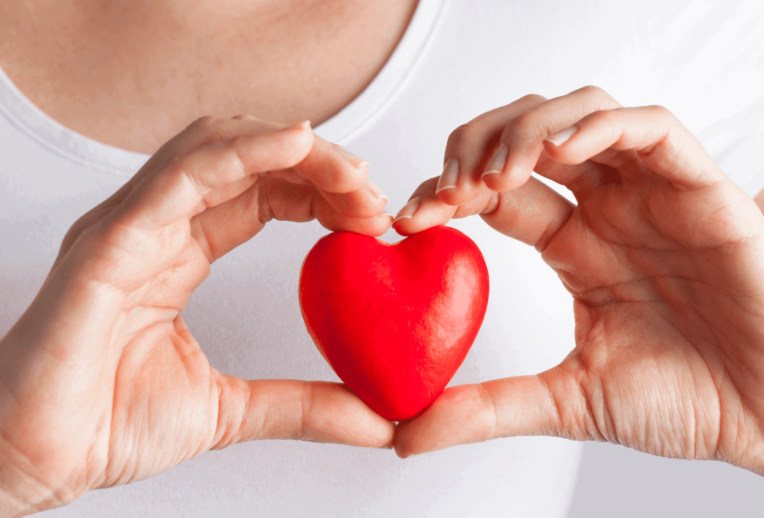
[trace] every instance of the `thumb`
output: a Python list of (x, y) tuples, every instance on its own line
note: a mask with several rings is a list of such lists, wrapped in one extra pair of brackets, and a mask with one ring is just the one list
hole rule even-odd
[(398, 425), (395, 441), (396, 454), (401, 458), (442, 449), (461, 444), (475, 443), (503, 437), (537, 435), (555, 436), (578, 440), (592, 439), (592, 434), (587, 433), (589, 412), (574, 374), (563, 366), (559, 366), (538, 375), (507, 378), (478, 384), (457, 386), (446, 389), (421, 415)]
[(338, 383), (289, 380), (248, 380), (217, 373), (217, 385), (219, 394), (217, 428), (209, 449), (220, 449), (239, 442), (261, 439), (291, 439), (369, 447), (391, 447), (395, 429), (394, 424), (375, 413), (345, 386)]

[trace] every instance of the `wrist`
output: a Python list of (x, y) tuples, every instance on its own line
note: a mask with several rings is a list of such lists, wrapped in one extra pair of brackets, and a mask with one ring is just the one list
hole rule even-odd
[(43, 483), (43, 477), (37, 471), (28, 458), (8, 444), (0, 435), (0, 517), (20, 517), (66, 505), (74, 499), (68, 490), (56, 490)]

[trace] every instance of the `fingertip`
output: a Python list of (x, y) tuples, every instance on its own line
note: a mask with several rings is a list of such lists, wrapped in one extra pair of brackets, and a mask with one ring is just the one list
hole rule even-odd
[(412, 437), (415, 439), (416, 435), (409, 432), (412, 424), (416, 425), (416, 418), (407, 421), (401, 422), (397, 425), (394, 438), (394, 449), (397, 456), (401, 459), (407, 459), (425, 452), (422, 451), (418, 451), (413, 448)]
[(393, 221), (391, 225), (394, 231), (400, 235), (406, 237), (416, 233), (416, 231), (410, 228), (411, 226), (409, 223), (408, 225), (406, 219), (410, 219), (410, 216), (405, 219), (397, 218)]
[(392, 222), (392, 227), (399, 235), (408, 236), (435, 226), (446, 224), (452, 217), (458, 208), (456, 207), (444, 204), (437, 198), (429, 196), (424, 198), (417, 197), (413, 198), (401, 209)]
[(560, 143), (559, 145), (547, 140), (543, 141), (544, 152), (555, 162), (567, 165), (576, 165), (586, 161), (587, 157), (585, 156), (579, 156), (582, 152), (574, 150), (577, 146), (571, 146), (567, 145), (567, 141)]
[(391, 448), (396, 433), (395, 424), (376, 413), (361, 400), (344, 384), (331, 382), (307, 382), (316, 387), (314, 394), (315, 414), (309, 415), (306, 427), (308, 431), (308, 440), (314, 440), (319, 442), (347, 444), (353, 446), (372, 448)]
[(369, 235), (373, 237), (377, 237), (383, 235), (391, 226), (392, 222), (394, 218), (393, 215), (387, 212), (385, 212), (373, 218), (374, 220), (371, 232)]
[(331, 231), (347, 231), (372, 237), (377, 237), (383, 235), (390, 227), (394, 217), (389, 212), (383, 212), (377, 215), (367, 218), (356, 218), (343, 216), (336, 214), (320, 214), (316, 216), (322, 226)]
[(314, 141), (314, 135), (311, 129), (309, 121), (304, 121), (284, 128), (280, 131), (293, 139), (291, 143), (297, 153), (301, 157), (292, 165), (295, 165), (306, 158), (312, 149)]
[(438, 190), (435, 192), (435, 196), (444, 204), (452, 206), (457, 206), (465, 204), (472, 200), (481, 193), (482, 186), (479, 184), (474, 185), (470, 183), (466, 183), (456, 187)]
[(530, 177), (531, 172), (518, 168), (511, 168), (506, 171), (500, 172), (493, 170), (486, 171), (482, 176), (482, 180), (485, 186), (491, 190), (497, 192), (507, 192), (516, 189), (526, 183)]
[(328, 142), (316, 135), (310, 155), (296, 168), (300, 174), (308, 179), (318, 187), (328, 192), (343, 194), (349, 193), (362, 188), (367, 181), (368, 173), (370, 166), (369, 162), (356, 157), (339, 146)]
[(577, 132), (578, 128), (576, 125), (574, 125), (549, 135), (544, 141), (545, 146), (548, 144), (555, 148), (558, 148), (564, 144)]

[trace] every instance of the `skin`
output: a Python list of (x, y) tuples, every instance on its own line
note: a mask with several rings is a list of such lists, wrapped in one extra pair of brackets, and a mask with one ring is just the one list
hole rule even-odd
[(150, 154), (196, 119), (203, 116), (231, 117), (243, 113), (255, 114), (258, 118), (288, 125), (309, 119), (314, 127), (337, 113), (366, 88), (388, 59), (403, 34), (416, 6), (417, 0), (387, 0), (383, 2), (348, 0), (188, 0), (78, 0), (64, 3), (48, 0), (5, 0), (0, 3), (0, 65), (17, 86), (35, 105), (61, 124), (95, 140), (129, 150)]
[[(458, 217), (477, 215), (499, 232), (534, 246), (573, 296), (576, 325), (574, 349), (558, 366), (540, 374), (449, 388), (419, 416), (398, 426), (395, 448), (401, 458), (462, 444), (518, 435), (551, 435), (577, 440), (608, 441), (658, 455), (677, 458), (721, 460), (764, 475), (764, 217), (754, 201), (730, 181), (687, 130), (663, 107), (623, 108), (600, 88), (588, 87), (556, 99), (529, 96), (481, 116), (452, 133), (446, 149), (446, 161), (456, 157), (462, 166), (456, 186), (436, 192), (438, 178), (422, 183), (413, 195), (420, 199), (419, 209), (410, 217), (396, 219), (394, 228), (405, 236)], [(578, 203), (573, 204), (529, 174), (532, 170), (572, 191)], [(505, 166), (496, 168), (490, 157), (503, 144), (510, 149)], [(569, 140), (555, 146), (556, 133), (572, 125), (577, 129)]]
[[(378, 417), (342, 385), (284, 380), (243, 381), (212, 370), (180, 314), (216, 259), (256, 234), (271, 218), (302, 222), (315, 218), (327, 228), (379, 235), (391, 224), (382, 193), (365, 177), (367, 165), (292, 123), (307, 119), (318, 123), (340, 110), (364, 88), (389, 56), (412, 13), (414, 2), (229, 2), (221, 13), (204, 2), (102, 2), (82, 0), (52, 9), (43, 0), (0, 2), (0, 65), (31, 100), (59, 122), (89, 137), (124, 148), (151, 153), (200, 114), (215, 113), (223, 118), (198, 120), (160, 149), (128, 185), (79, 220), (66, 235), (58, 257), (34, 303), (0, 343), (0, 509), (12, 517), (66, 504), (90, 489), (126, 483), (156, 474), (204, 451), (252, 439), (285, 438), (384, 447), (393, 445), (394, 425)], [(658, 454), (726, 460), (753, 470), (761, 470), (761, 307), (761, 215), (749, 198), (732, 185), (674, 119), (659, 109), (605, 120), (607, 131), (587, 144), (575, 138), (558, 149), (542, 142), (564, 120), (579, 120), (592, 110), (610, 113), (616, 104), (601, 92), (586, 90), (587, 102), (568, 99), (541, 115), (542, 99), (530, 97), (454, 131), (446, 155), (460, 158), (464, 172), (457, 187), (435, 194), (437, 179), (420, 186), (421, 210), (394, 225), (404, 236), (455, 217), (479, 214), (499, 231), (539, 247), (574, 295), (578, 325), (576, 350), (558, 368), (540, 375), (450, 389), (423, 415), (399, 426), (394, 445), (401, 456), (502, 436), (546, 433), (574, 438), (610, 440)], [(522, 165), (520, 174), (479, 178), (505, 127), (511, 162)], [(568, 186), (580, 198), (577, 209), (527, 176), (534, 164), (538, 172)], [(292, 56), (312, 56), (294, 68)], [(226, 118), (247, 111), (261, 117)], [(617, 186), (601, 178), (626, 178)], [(664, 203), (651, 206), (647, 192)]]
[(376, 236), (388, 229), (392, 217), (383, 211), (386, 199), (366, 186), (367, 163), (344, 154), (312, 134), (307, 123), (284, 128), (246, 116), (236, 119), (200, 119), (167, 144), (118, 192), (78, 220), (67, 234), (52, 269), (36, 299), (0, 343), (0, 508), (5, 516), (21, 515), (69, 503), (90, 489), (123, 484), (151, 476), (210, 449), (218, 449), (246, 440), (273, 438), (331, 442), (370, 447), (391, 447), (395, 425), (378, 416), (341, 384), (282, 380), (243, 380), (213, 370), (180, 316), (194, 290), (206, 277), (214, 260), (256, 235), (269, 220), (307, 221), (315, 218), (329, 229), (345, 229)]
[[(130, 150), (157, 153), (120, 191), (79, 219), (66, 235), (57, 260), (33, 304), (0, 343), (0, 507), (3, 515), (18, 516), (69, 503), (90, 489), (121, 484), (151, 476), (202, 452), (253, 439), (282, 438), (390, 448), (394, 425), (378, 416), (342, 385), (284, 380), (246, 381), (213, 370), (179, 314), (216, 259), (256, 234), (271, 219), (301, 222), (316, 219), (330, 230), (344, 229), (370, 235), (382, 235), (393, 218), (383, 210), (388, 199), (366, 176), (369, 164), (318, 138), (305, 126), (284, 127), (284, 123), (325, 120), (351, 101), (377, 73), (397, 44), (416, 5), (413, 0), (377, 4), (342, 1), (329, 3), (304, 0), (215, 3), (81, 0), (61, 5), (41, 0), (0, 2), (0, 65), (25, 95), (58, 122), (91, 138)], [(249, 111), (262, 117), (197, 118), (209, 112), (228, 116)], [(193, 124), (158, 150), (162, 144), (196, 118)], [(308, 56), (296, 63), (289, 56)]]

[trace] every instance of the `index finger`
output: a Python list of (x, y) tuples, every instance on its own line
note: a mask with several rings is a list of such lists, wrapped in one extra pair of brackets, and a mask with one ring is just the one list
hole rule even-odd
[(314, 134), (313, 145), (309, 154), (291, 169), (323, 191), (330, 193), (350, 193), (363, 187), (366, 181), (369, 167), (369, 163), (349, 153), (340, 146), (328, 142)]

